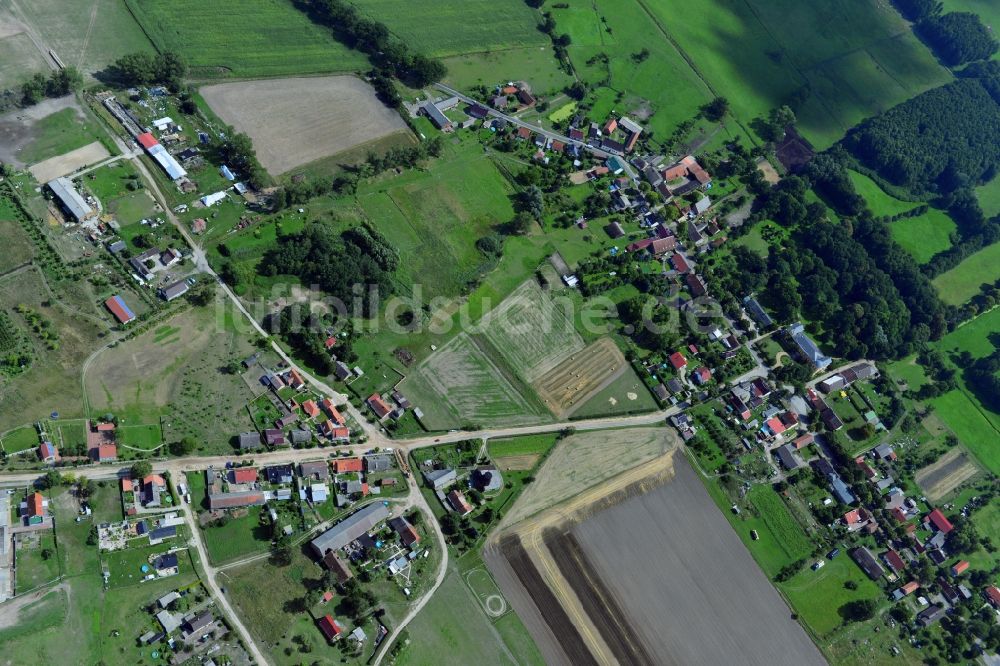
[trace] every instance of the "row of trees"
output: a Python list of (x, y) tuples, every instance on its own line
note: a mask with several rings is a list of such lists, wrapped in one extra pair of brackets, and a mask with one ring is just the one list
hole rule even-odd
[(942, 15), (936, 14), (923, 19), (915, 26), (915, 31), (931, 48), (944, 63), (953, 67), (991, 57), (998, 50), (998, 44), (989, 28), (984, 25), (977, 14), (969, 12), (952, 12)]
[(447, 70), (441, 61), (418, 53), (413, 53), (406, 44), (393, 36), (385, 25), (362, 14), (351, 4), (345, 0), (299, 0), (298, 4), (316, 21), (330, 28), (334, 35), (349, 46), (367, 54), (377, 70), (385, 75), (392, 76), (412, 87), (421, 88), (443, 78)]
[(215, 147), (223, 163), (238, 171), (247, 175), (247, 182), (255, 189), (259, 189), (267, 185), (269, 181), (269, 177), (257, 158), (252, 141), (248, 135), (229, 128), (225, 134), (225, 138), (219, 140)]
[(188, 70), (186, 62), (176, 53), (169, 51), (156, 54), (141, 52), (132, 53), (121, 57), (110, 66), (110, 74), (119, 84), (127, 87), (162, 84), (174, 91), (179, 91), (183, 86), (183, 80)]

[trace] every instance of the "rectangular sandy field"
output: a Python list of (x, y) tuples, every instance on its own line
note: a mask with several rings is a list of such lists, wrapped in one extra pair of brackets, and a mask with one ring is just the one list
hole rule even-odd
[(200, 92), (216, 114), (225, 122), (251, 138), (260, 162), (270, 174), (277, 176), (299, 167), (407, 129), (397, 112), (385, 106), (378, 100), (372, 87), (353, 75), (309, 78), (289, 78), (227, 83), (203, 87)]

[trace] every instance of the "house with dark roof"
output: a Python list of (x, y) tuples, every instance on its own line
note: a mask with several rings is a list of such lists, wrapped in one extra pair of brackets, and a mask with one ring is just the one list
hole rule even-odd
[(238, 445), (241, 450), (249, 450), (259, 448), (262, 444), (260, 434), (257, 432), (247, 432), (238, 434)]
[(291, 484), (293, 480), (294, 476), (293, 468), (291, 464), (282, 464), (278, 465), (273, 465), (264, 469), (266, 480), (272, 484)]
[(885, 575), (885, 570), (871, 552), (865, 547), (859, 547), (850, 551), (851, 557), (866, 574), (873, 580), (877, 580)]
[(379, 502), (368, 505), (347, 517), (313, 540), (310, 545), (318, 557), (324, 557), (328, 551), (336, 551), (351, 543), (389, 517), (389, 512), (385, 505)]
[(926, 628), (940, 621), (946, 614), (945, 608), (942, 605), (932, 604), (917, 614), (916, 621), (921, 627)]
[(321, 561), (324, 567), (333, 573), (337, 578), (339, 583), (343, 583), (352, 578), (353, 574), (348, 564), (342, 560), (334, 550), (328, 550)]
[(452, 508), (458, 513), (463, 516), (469, 514), (473, 509), (472, 505), (467, 501), (463, 493), (457, 489), (453, 489), (447, 494), (447, 498)]
[(419, 535), (413, 525), (408, 522), (403, 516), (390, 519), (387, 524), (392, 529), (399, 535), (402, 543), (405, 547), (409, 547), (420, 540)]
[(320, 481), (324, 481), (329, 479), (329, 465), (324, 461), (319, 461), (315, 462), (303, 462), (299, 464), (299, 474), (302, 478)]
[(703, 278), (699, 275), (695, 273), (688, 273), (685, 277), (686, 284), (691, 293), (695, 297), (700, 297), (705, 296), (708, 292), (707, 286)]
[(774, 450), (774, 453), (784, 467), (789, 470), (793, 470), (801, 467), (804, 463), (797, 459), (794, 453), (794, 449), (788, 444), (784, 444)]

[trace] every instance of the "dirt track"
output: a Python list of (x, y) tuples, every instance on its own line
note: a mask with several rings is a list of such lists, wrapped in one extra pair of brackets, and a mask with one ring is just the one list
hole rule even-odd
[(280, 175), (298, 167), (400, 131), (406, 131), (406, 126), (398, 114), (381, 103), (367, 83), (353, 76), (334, 76), (310, 78), (290, 78), (217, 84), (201, 88), (202, 95), (219, 117), (238, 131), (249, 135), (262, 165), (273, 175)]

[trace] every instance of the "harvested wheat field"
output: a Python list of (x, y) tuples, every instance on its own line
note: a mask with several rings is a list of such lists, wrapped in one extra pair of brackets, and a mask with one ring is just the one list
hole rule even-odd
[(974, 463), (967, 451), (959, 447), (955, 447), (927, 466), (917, 471), (915, 479), (928, 498), (935, 502), (947, 496), (963, 484), (978, 474), (980, 470)]
[(637, 467), (492, 537), (483, 555), (502, 590), (532, 634), (548, 664), (618, 663), (627, 664), (704, 664), (731, 663), (792, 666), (825, 663), (821, 655), (720, 512), (683, 454), (677, 450), (648, 464)]
[(625, 369), (626, 361), (620, 350), (610, 338), (602, 338), (583, 349), (572, 354), (534, 382), (533, 386), (542, 402), (559, 418), (564, 418), (586, 402), (589, 398), (619, 377)]
[(261, 164), (271, 175), (280, 175), (300, 166), (340, 153), (398, 132), (408, 132), (406, 125), (396, 112), (381, 103), (370, 85), (352, 75), (309, 78), (289, 78), (227, 83), (203, 87), (200, 92), (216, 114), (224, 121), (251, 138)]

